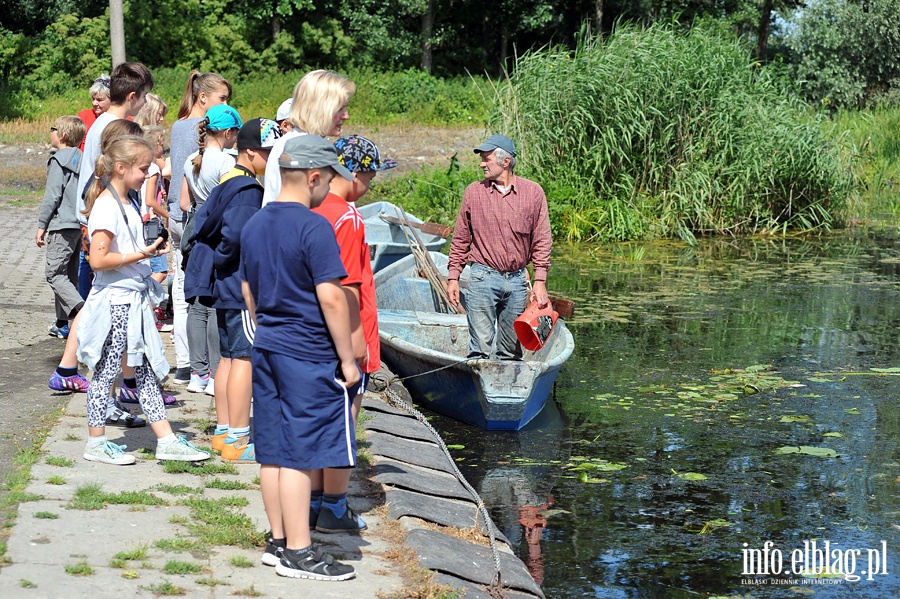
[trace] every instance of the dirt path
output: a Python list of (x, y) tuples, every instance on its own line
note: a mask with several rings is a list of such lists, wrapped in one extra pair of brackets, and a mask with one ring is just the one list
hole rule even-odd
[[(393, 126), (380, 127), (346, 127), (346, 132), (364, 135), (377, 143), (383, 157), (396, 160), (400, 163), (398, 168), (386, 172), (383, 176), (394, 176), (412, 172), (426, 165), (431, 166), (449, 165), (450, 158), (457, 152), (462, 156), (468, 155), (479, 142), (484, 132), (478, 128), (464, 129), (430, 128), (418, 126)], [(31, 192), (42, 193), (45, 181), (46, 165), (50, 148), (50, 144), (0, 144), (0, 198), (6, 199)]]

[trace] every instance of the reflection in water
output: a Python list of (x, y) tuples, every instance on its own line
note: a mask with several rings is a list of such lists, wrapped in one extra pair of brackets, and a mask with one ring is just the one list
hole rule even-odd
[[(816, 597), (900, 597), (898, 516), (900, 512), (900, 412), (897, 407), (900, 323), (900, 257), (895, 238), (882, 232), (855, 231), (811, 239), (703, 241), (696, 248), (674, 243), (644, 244), (641, 252), (627, 246), (556, 254), (552, 289), (577, 301), (577, 317), (570, 322), (577, 349), (557, 380), (557, 398), (565, 418), (552, 414), (520, 434), (490, 434), (442, 419), (435, 423), (451, 443), (462, 444), (460, 468), (482, 493), (497, 523), (542, 581), (547, 597), (687, 598), (701, 596), (786, 597), (813, 592)], [(743, 572), (742, 552), (770, 541), (787, 556), (813, 538), (842, 550), (861, 549), (857, 570), (866, 569), (867, 550), (887, 545), (887, 573), (837, 585), (787, 572), (779, 576), (751, 576)], [(832, 449), (839, 457), (776, 454), (785, 445)], [(736, 379), (760, 375), (780, 384), (734, 390)], [(578, 465), (593, 464), (598, 470), (572, 469)]]

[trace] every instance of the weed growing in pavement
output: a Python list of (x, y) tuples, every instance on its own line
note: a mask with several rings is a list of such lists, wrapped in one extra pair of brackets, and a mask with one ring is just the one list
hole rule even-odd
[(91, 576), (94, 572), (93, 568), (84, 560), (82, 560), (75, 564), (67, 564), (64, 571), (68, 574), (76, 576)]
[(193, 463), (180, 461), (166, 461), (163, 468), (165, 473), (173, 474), (188, 473), (198, 475), (238, 475), (239, 473), (236, 467), (232, 464), (203, 462), (200, 466)]
[(216, 587), (222, 585), (228, 585), (229, 583), (223, 580), (210, 578), (198, 578), (195, 580), (196, 584), (205, 586)]
[(140, 574), (135, 570), (127, 570), (121, 573), (122, 578), (123, 578), (131, 580), (136, 579), (140, 577)]
[(54, 485), (62, 485), (66, 484), (66, 480), (63, 476), (55, 475), (47, 478), (46, 483)]
[(29, 589), (33, 588), (37, 588), (37, 585), (29, 580), (25, 579), (20, 579), (19, 584), (20, 588), (27, 588)]
[(58, 519), (59, 515), (51, 512), (43, 511), (34, 513), (33, 517), (39, 519)]
[(263, 593), (255, 589), (254, 585), (252, 584), (246, 589), (239, 590), (231, 593), (236, 596), (254, 597), (258, 597), (263, 595)]
[(147, 558), (148, 546), (144, 544), (141, 544), (130, 550), (117, 552), (113, 557), (113, 559), (128, 561), (132, 561), (143, 560)]
[(46, 463), (53, 466), (71, 468), (75, 466), (75, 462), (74, 460), (58, 456), (48, 456), (45, 460)]
[(241, 568), (247, 568), (252, 567), (256, 564), (245, 556), (241, 555), (235, 555), (230, 558), (230, 562), (233, 566)]
[(184, 588), (175, 585), (169, 581), (163, 583), (144, 586), (138, 586), (142, 589), (147, 590), (156, 595), (163, 596), (178, 596), (187, 594)]
[(174, 495), (181, 495), (202, 494), (204, 489), (185, 485), (176, 485), (158, 484), (151, 489)]
[(179, 538), (173, 539), (160, 539), (154, 543), (154, 547), (161, 550), (179, 553), (183, 552), (204, 551), (209, 550), (209, 545), (197, 539)]
[(64, 436), (64, 440), (69, 441), (77, 441), (81, 440), (81, 437), (72, 433), (68, 433)]
[[(421, 567), (417, 555), (405, 543), (405, 534), (399, 522), (383, 517), (384, 522), (379, 528), (381, 535), (388, 543), (391, 548), (383, 554), (385, 558), (398, 566), (404, 583), (402, 588), (385, 595), (382, 599), (450, 599), (458, 596), (449, 585), (440, 584), (434, 580), (434, 574), (431, 570)], [(386, 506), (379, 506), (374, 512), (383, 511), (386, 515)]]
[(211, 481), (206, 481), (204, 487), (222, 490), (248, 490), (253, 489), (252, 485), (238, 481), (229, 481), (216, 478)]
[(115, 504), (136, 506), (157, 505), (168, 505), (168, 502), (150, 493), (146, 490), (134, 491), (125, 491), (118, 493), (107, 493), (103, 491), (99, 483), (90, 483), (77, 488), (69, 507), (73, 509), (90, 510), (96, 510), (101, 509), (110, 504)]
[(190, 520), (186, 516), (178, 515), (173, 515), (169, 517), (169, 522), (175, 524), (185, 524)]
[(165, 574), (174, 575), (188, 575), (197, 574), (201, 572), (203, 568), (199, 564), (174, 560), (169, 560), (164, 566), (162, 570)]
[(191, 520), (186, 526), (191, 533), (203, 542), (213, 545), (227, 545), (248, 548), (263, 546), (265, 538), (263, 533), (257, 530), (248, 516), (236, 508), (247, 506), (248, 502), (244, 497), (228, 497), (215, 500), (200, 498), (192, 498), (184, 500), (182, 504), (191, 508)]

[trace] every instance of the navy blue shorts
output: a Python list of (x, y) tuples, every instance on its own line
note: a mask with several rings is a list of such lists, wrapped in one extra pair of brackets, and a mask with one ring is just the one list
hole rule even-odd
[(360, 387), (347, 389), (334, 377), (338, 361), (312, 362), (256, 348), (252, 351), (254, 418), (256, 458), (257, 463), (301, 470), (348, 467), (356, 466), (356, 451), (355, 424), (352, 417), (351, 404)]
[(225, 358), (243, 358), (251, 356), (255, 326), (248, 311), (236, 309), (217, 309), (216, 314), (221, 356)]

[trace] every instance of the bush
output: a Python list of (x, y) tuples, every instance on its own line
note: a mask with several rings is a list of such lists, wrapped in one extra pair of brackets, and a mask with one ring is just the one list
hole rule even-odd
[(491, 117), (490, 129), (506, 133), (519, 143), (521, 173), (542, 183), (547, 191), (556, 234), (575, 239), (617, 240), (677, 236), (690, 240), (697, 234), (765, 232), (828, 227), (838, 218), (852, 188), (853, 178), (846, 166), (847, 154), (822, 132), (823, 116), (811, 112), (777, 66), (764, 67), (750, 60), (750, 51), (740, 42), (697, 27), (686, 33), (656, 24), (646, 29), (622, 25), (606, 41), (584, 34), (575, 51), (551, 47), (522, 56), (508, 84), (497, 87), (496, 113)]

